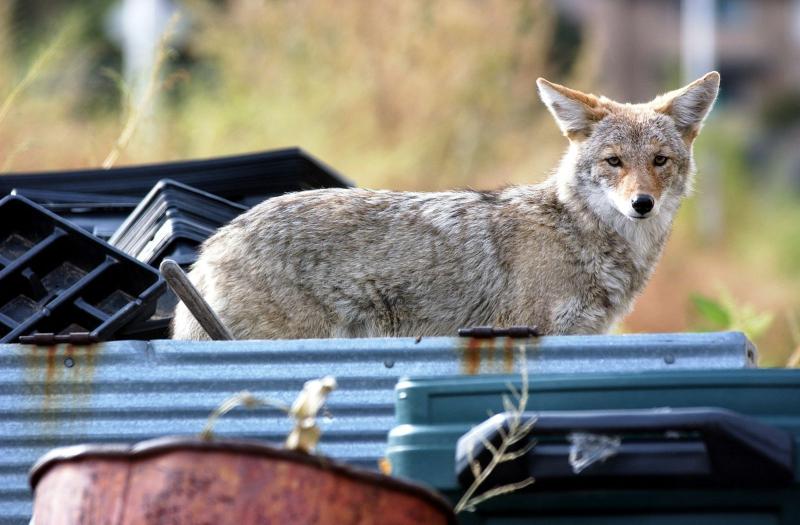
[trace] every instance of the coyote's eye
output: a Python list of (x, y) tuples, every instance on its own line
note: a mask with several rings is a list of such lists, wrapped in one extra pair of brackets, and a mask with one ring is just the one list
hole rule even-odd
[(654, 161), (653, 161), (655, 166), (661, 166), (665, 165), (668, 159), (666, 156), (661, 155), (657, 155), (654, 157)]
[(616, 156), (612, 156), (610, 157), (605, 159), (608, 164), (614, 167), (619, 167), (623, 164), (620, 158)]

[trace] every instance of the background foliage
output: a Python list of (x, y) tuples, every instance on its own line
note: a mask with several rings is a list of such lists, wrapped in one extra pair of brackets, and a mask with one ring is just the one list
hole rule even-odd
[[(155, 76), (158, 90), (149, 100), (128, 100), (119, 51), (106, 29), (110, 1), (11, 1), (0, 4), (0, 163), (2, 171), (48, 170), (101, 165), (134, 115), (141, 120), (115, 163), (131, 164), (220, 155), (298, 145), (337, 168), (362, 187), (427, 190), (469, 186), (483, 188), (544, 180), (567, 145), (534, 93), (538, 75), (589, 91), (600, 91), (607, 57), (598, 51), (602, 39), (590, 31), (580, 31), (548, 1), (297, 1), (185, 1), (166, 60)], [(790, 322), (800, 307), (800, 209), (797, 205), (798, 173), (771, 144), (782, 144), (799, 119), (797, 92), (776, 93), (759, 111), (742, 111), (734, 104), (721, 103), (695, 145), (700, 177), (713, 169), (723, 180), (717, 191), (724, 204), (723, 228), (710, 238), (699, 229), (709, 189), (701, 189), (680, 212), (675, 231), (653, 280), (620, 331), (669, 331), (693, 329), (743, 329), (759, 341), (763, 364), (784, 365), (799, 345)], [(661, 76), (660, 90), (673, 89), (678, 81), (675, 73)], [(676, 62), (664, 65), (664, 71), (678, 71)]]

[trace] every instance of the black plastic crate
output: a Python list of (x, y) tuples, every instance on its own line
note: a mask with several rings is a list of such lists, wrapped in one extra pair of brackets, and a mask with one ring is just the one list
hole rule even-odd
[(155, 310), (149, 318), (136, 320), (121, 329), (117, 335), (117, 339), (134, 340), (147, 340), (168, 339), (170, 336), (170, 326), (174, 316), (174, 312), (179, 300), (172, 290), (167, 288), (163, 294), (159, 297)]
[(30, 173), (11, 173), (0, 176), (0, 195), (6, 195), (14, 190), (104, 240), (108, 240), (145, 195), (159, 180), (167, 178), (247, 206), (252, 206), (270, 197), (294, 191), (335, 187), (351, 187), (351, 183), (331, 168), (298, 147), (259, 153), (199, 160), (184, 161), (107, 169), (95, 169)]
[(0, 343), (17, 341), (21, 337), (42, 334), (67, 337), (71, 334), (81, 334), (82, 340), (105, 340), (130, 321), (152, 315), (165, 284), (158, 272), (100, 240), (24, 197), (11, 195), (0, 200)]
[(195, 261), (197, 247), (218, 229), (249, 208), (169, 179), (165, 179), (158, 182), (108, 241), (118, 248), (144, 262), (157, 267), (166, 255), (185, 267)]

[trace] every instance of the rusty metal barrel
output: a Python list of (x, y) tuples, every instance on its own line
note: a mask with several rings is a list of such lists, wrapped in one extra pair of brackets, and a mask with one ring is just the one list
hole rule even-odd
[(40, 459), (30, 471), (30, 482), (34, 492), (34, 524), (39, 525), (71, 525), (81, 523), (124, 525), (164, 523), (177, 524), (313, 524), (452, 525), (456, 522), (450, 506), (441, 496), (423, 487), (381, 474), (351, 467), (320, 457), (279, 449), (259, 442), (243, 441), (203, 441), (198, 439), (173, 437), (142, 442), (135, 445), (85, 445), (54, 449)]

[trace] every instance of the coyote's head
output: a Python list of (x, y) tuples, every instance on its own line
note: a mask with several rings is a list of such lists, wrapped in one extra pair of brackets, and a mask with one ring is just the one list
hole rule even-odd
[(720, 78), (718, 72), (712, 72), (680, 89), (664, 94), (650, 102), (641, 104), (625, 104), (567, 88), (540, 78), (537, 82), (540, 95), (570, 143), (570, 147), (559, 173), (559, 190), (565, 200), (577, 197), (602, 217), (617, 222), (621, 219), (630, 222), (673, 213), (690, 189), (693, 170), (692, 144), (717, 96)]

